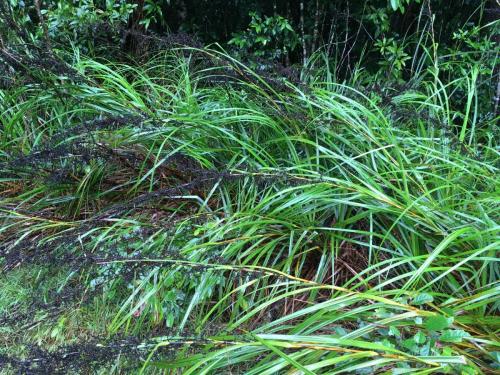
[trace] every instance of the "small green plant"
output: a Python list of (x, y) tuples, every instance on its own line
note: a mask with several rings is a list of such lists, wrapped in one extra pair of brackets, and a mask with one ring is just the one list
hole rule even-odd
[(58, 33), (69, 32), (76, 33), (83, 28), (93, 24), (101, 20), (103, 20), (113, 23), (125, 23), (137, 5), (124, 0), (106, 0), (102, 7), (97, 6), (94, 0), (83, 0), (76, 3), (69, 1), (61, 1), (56, 3), (54, 7), (50, 7), (44, 10), (49, 27), (49, 32), (52, 37), (56, 37)]
[(251, 53), (259, 57), (265, 57), (278, 60), (284, 58), (298, 46), (299, 39), (296, 33), (287, 19), (281, 16), (277, 15), (271, 17), (265, 16), (263, 18), (256, 12), (250, 13), (251, 20), (248, 29), (243, 32), (235, 34), (228, 44), (236, 46), (247, 54)]
[(404, 13), (405, 9), (405, 7), (411, 4), (412, 2), (419, 3), (422, 1), (420, 0), (389, 0), (389, 4), (392, 10), (394, 11), (398, 10), (402, 13)]
[[(20, 0), (11, 0), (13, 14), (25, 31), (29, 33), (34, 40), (41, 40), (45, 39), (44, 30), (45, 26), (49, 37), (53, 40), (63, 42), (71, 41), (84, 52), (89, 52), (93, 44), (92, 37), (95, 33), (95, 29), (102, 23), (112, 27), (125, 25), (129, 17), (138, 5), (127, 0), (81, 0), (77, 1), (69, 0), (39, 2), (44, 5), (40, 10), (43, 20), (38, 19), (36, 7), (32, 1), (28, 2)], [(150, 11), (146, 13), (150, 17), (154, 17), (155, 13)]]
[(390, 21), (389, 12), (387, 8), (383, 7), (374, 7), (373, 5), (369, 5), (367, 14), (363, 16), (365, 20), (372, 24), (375, 29), (374, 35), (377, 39), (380, 35), (387, 33), (390, 28)]
[[(469, 70), (471, 66), (478, 66), (480, 75), (490, 75), (494, 73), (498, 58), (498, 43), (491, 37), (490, 33), (494, 35), (500, 30), (500, 24), (497, 23), (489, 29), (483, 30), (479, 27), (474, 25), (468, 25), (460, 29), (453, 33), (452, 38), (455, 43), (446, 49), (446, 54), (452, 58), (445, 60), (442, 66), (443, 70), (451, 72), (454, 70), (459, 70), (459, 74), (464, 74)], [(458, 64), (455, 58), (459, 56), (460, 60)]]
[(388, 38), (384, 37), (376, 41), (375, 46), (376, 50), (381, 54), (382, 58), (379, 62), (381, 69), (380, 74), (387, 74), (395, 79), (401, 79), (403, 70), (406, 66), (406, 62), (411, 58), (405, 51), (403, 43), (399, 43), (393, 38)]
[(145, 0), (143, 9), (144, 11), (144, 17), (140, 20), (140, 24), (144, 26), (147, 30), (153, 22), (160, 25), (165, 25), (165, 21), (163, 15), (162, 6), (170, 4), (170, 0)]

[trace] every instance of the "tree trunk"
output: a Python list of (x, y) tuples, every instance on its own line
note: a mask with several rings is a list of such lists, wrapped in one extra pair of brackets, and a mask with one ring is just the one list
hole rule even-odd
[(300, 1), (300, 25), (302, 38), (302, 42), (303, 62), (303, 66), (305, 67), (307, 63), (307, 50), (305, 37), (304, 24), (304, 0)]
[(139, 40), (140, 38), (138, 33), (144, 30), (140, 22), (143, 18), (144, 0), (137, 0), (136, 2), (137, 6), (133, 12), (129, 17), (127, 25), (126, 33), (123, 48), (127, 51), (136, 54), (138, 51), (140, 43)]
[(47, 25), (44, 20), (43, 13), (42, 15), (40, 0), (35, 0), (34, 3), (37, 15), (38, 18), (43, 30), (45, 42), (47, 46), (49, 52), (51, 53), (52, 50)]
[(318, 38), (319, 31), (319, 27), (320, 11), (319, 0), (316, 0), (316, 5), (315, 16), (313, 34), (313, 38), (312, 42), (311, 53), (314, 53), (316, 49)]

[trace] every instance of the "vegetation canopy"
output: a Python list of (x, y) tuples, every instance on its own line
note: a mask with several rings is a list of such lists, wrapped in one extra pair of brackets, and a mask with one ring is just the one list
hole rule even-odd
[(500, 285), (499, 109), (499, 1), (394, 0), (346, 1), (62, 0), (0, 1), (0, 356), (0, 374), (492, 374), (500, 371)]

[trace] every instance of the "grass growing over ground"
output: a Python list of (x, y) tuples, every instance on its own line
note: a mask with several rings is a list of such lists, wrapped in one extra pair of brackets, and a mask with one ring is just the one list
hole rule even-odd
[[(355, 81), (337, 84), (326, 71), (308, 79), (308, 84), (294, 84), (257, 73), (215, 49), (164, 52), (140, 68), (72, 55), (72, 75), (36, 68), (25, 83), (0, 90), (1, 148), (0, 236), (3, 273), (0, 279), (0, 365), (7, 371), (134, 373), (208, 374), (463, 373), (493, 373), (499, 365), (498, 171), (499, 159), (495, 118), (481, 116), (469, 75), (448, 85), (441, 82), (437, 68), (419, 72), (404, 89), (376, 93)], [(466, 101), (455, 101), (456, 87), (469, 87)]]

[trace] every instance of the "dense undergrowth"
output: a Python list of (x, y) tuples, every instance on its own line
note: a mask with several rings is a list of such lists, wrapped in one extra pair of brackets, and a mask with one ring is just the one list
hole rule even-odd
[(46, 51), (45, 62), (3, 50), (2, 60), (18, 72), (5, 77), (0, 94), (1, 245), (0, 310), (0, 368), (9, 373), (130, 373), (214, 374), (455, 373), (494, 373), (499, 367), (498, 170), (498, 132), (495, 114), (481, 113), (474, 77), (467, 72), (450, 83), (442, 82), (438, 62), (418, 72), (404, 86), (379, 88), (362, 83), (357, 73), (346, 84), (335, 83), (327, 68), (294, 83), (272, 76), (258, 74), (217, 49), (189, 48), (160, 52), (141, 67), (84, 58), (76, 50), (66, 56), (67, 66)]

